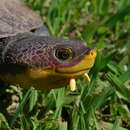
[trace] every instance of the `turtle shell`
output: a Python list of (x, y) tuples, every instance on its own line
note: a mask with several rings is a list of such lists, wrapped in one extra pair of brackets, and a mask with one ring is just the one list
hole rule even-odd
[(7, 37), (15, 35), (19, 33), (28, 32), (31, 30), (39, 27), (42, 26), (42, 21), (40, 17), (40, 16), (37, 15), (36, 12), (35, 12), (30, 9), (23, 3), (19, 0), (0, 0), (0, 38), (1, 38)]

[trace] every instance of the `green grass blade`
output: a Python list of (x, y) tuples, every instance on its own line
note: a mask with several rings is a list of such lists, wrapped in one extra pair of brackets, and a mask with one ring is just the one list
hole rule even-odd
[(114, 124), (111, 130), (119, 130), (120, 128), (121, 121), (118, 119), (117, 119)]
[(31, 92), (33, 89), (31, 87), (27, 92), (26, 94), (22, 100), (14, 115), (12, 119), (10, 127), (11, 125), (11, 128), (14, 124), (18, 116), (23, 110), (23, 109), (27, 102), (30, 96)]
[(130, 102), (130, 90), (125, 86), (124, 85), (122, 81), (117, 77), (113, 74), (112, 73), (108, 73), (106, 76), (106, 77), (110, 82), (113, 86), (114, 84), (115, 89), (123, 96), (123, 98), (129, 102)]
[(8, 122), (5, 117), (1, 112), (0, 115), (0, 129), (3, 130), (11, 130), (10, 126), (9, 126)]
[(124, 19), (124, 17), (130, 14), (130, 5), (127, 6), (123, 9), (108, 19), (105, 24), (106, 26), (111, 27), (115, 26), (117, 23), (118, 22)]
[(130, 70), (127, 71), (120, 76), (119, 79), (123, 82), (128, 81), (126, 80), (130, 80)]
[(59, 125), (59, 130), (68, 130), (67, 127), (67, 122), (60, 122)]
[(37, 90), (32, 89), (32, 90), (29, 97), (29, 112), (31, 112), (36, 104), (38, 99), (38, 94)]

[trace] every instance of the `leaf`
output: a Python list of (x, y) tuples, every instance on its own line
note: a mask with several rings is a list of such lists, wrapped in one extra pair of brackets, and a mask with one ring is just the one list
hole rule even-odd
[(119, 130), (120, 128), (121, 121), (118, 119), (114, 122), (114, 124), (111, 130)]
[(17, 118), (19, 113), (21, 113), (23, 109), (26, 104), (26, 103), (28, 100), (30, 96), (31, 92), (33, 88), (30, 88), (27, 92), (19, 105), (19, 106), (16, 111), (14, 115), (13, 116), (11, 123), (11, 128), (13, 126)]
[(67, 122), (61, 122), (60, 120), (59, 125), (59, 130), (67, 130)]
[(82, 34), (83, 39), (88, 42), (91, 41), (94, 35), (97, 30), (98, 27), (97, 24), (93, 23), (88, 25), (87, 25), (85, 29), (83, 30), (85, 30)]
[(128, 80), (130, 80), (130, 69), (128, 70), (119, 77), (119, 78), (123, 83)]
[(30, 119), (26, 117), (22, 114), (20, 117), (21, 129), (23, 130), (27, 130), (31, 129), (32, 124), (31, 123)]
[(11, 129), (5, 117), (1, 112), (0, 115), (0, 129), (3, 130), (11, 130)]
[(113, 87), (115, 87), (115, 88), (123, 97), (123, 99), (128, 100), (126, 101), (130, 102), (130, 90), (125, 86), (124, 85), (122, 81), (116, 76), (113, 74), (109, 72), (109, 73), (106, 74), (106, 78), (109, 80)]
[(29, 101), (29, 112), (31, 112), (32, 111), (34, 106), (36, 105), (38, 98), (38, 94), (37, 90), (33, 89), (30, 94)]
[[(118, 127), (118, 126), (120, 122), (119, 122), (116, 120), (114, 124), (114, 127), (112, 123), (108, 123), (108, 122), (101, 121), (101, 123), (99, 123), (102, 128), (105, 128), (102, 130), (110, 130), (115, 127), (116, 128), (115, 126), (117, 126), (118, 129), (119, 130), (127, 130), (127, 129), (122, 127)], [(117, 129), (113, 129), (113, 130), (117, 130)]]
[(114, 15), (109, 18), (106, 22), (105, 25), (109, 27), (112, 27), (116, 25), (117, 23), (118, 22), (124, 19), (124, 17), (130, 14), (130, 5), (126, 6), (125, 8), (118, 12)]

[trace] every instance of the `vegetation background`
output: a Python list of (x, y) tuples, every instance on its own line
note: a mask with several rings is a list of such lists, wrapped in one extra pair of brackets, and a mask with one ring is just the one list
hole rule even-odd
[(77, 82), (78, 89), (74, 92), (70, 92), (67, 88), (62, 88), (49, 91), (39, 91), (32, 89), (25, 91), (18, 87), (11, 85), (11, 86), (1, 90), (0, 97), (0, 130), (71, 130), (130, 130), (130, 0), (23, 0), (27, 5), (41, 15), (45, 25), (47, 26), (51, 34), (58, 37), (65, 37), (84, 40), (89, 46), (97, 48), (98, 53), (95, 64), (89, 73), (91, 79), (90, 83), (86, 82), (84, 78), (81, 77)]

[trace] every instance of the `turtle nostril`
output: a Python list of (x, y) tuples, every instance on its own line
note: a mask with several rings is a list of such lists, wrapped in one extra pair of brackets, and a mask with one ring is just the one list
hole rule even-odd
[(95, 58), (96, 56), (96, 50), (94, 49), (92, 49), (89, 53), (88, 57), (91, 58)]
[(95, 54), (92, 52), (89, 53), (93, 56)]

